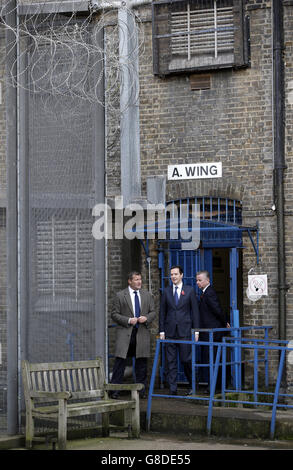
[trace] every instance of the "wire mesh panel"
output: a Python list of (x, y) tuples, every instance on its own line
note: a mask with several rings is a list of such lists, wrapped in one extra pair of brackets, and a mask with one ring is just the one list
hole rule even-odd
[(45, 42), (30, 54), (30, 49), (27, 45), (28, 95), (26, 115), (27, 119), (28, 134), (26, 158), (28, 163), (27, 189), (28, 193), (28, 238), (28, 306), (25, 336), (26, 340), (27, 358), (35, 362), (77, 360), (92, 359), (95, 354), (95, 331), (96, 327), (94, 293), (94, 240), (92, 236), (92, 217), (91, 210), (95, 201), (95, 186), (99, 177), (103, 181), (103, 175), (95, 175), (94, 144), (94, 106), (74, 92), (78, 81), (84, 80), (86, 64), (79, 60), (69, 83), (64, 73), (69, 61), (74, 61), (74, 54), (81, 54), (80, 50), (75, 51), (65, 45), (54, 51), (55, 68), (54, 77), (46, 72), (52, 46), (49, 41)]

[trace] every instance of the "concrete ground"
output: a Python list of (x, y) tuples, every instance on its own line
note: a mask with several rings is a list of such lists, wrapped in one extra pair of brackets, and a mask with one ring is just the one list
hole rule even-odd
[[(201, 450), (206, 451), (227, 451), (232, 450), (236, 451), (257, 450), (293, 450), (293, 442), (276, 441), (251, 439), (233, 439), (221, 438), (217, 436), (205, 437), (207, 436), (190, 437), (183, 435), (176, 436), (163, 433), (149, 432), (150, 433), (142, 432), (140, 439), (128, 439), (127, 432), (111, 432), (111, 436), (106, 438), (101, 437), (70, 440), (67, 441), (67, 451), (103, 451), (102, 454), (105, 455), (105, 451), (129, 451), (129, 456), (134, 451), (161, 451), (178, 453), (178, 451), (186, 453), (189, 451), (197, 451)], [(41, 444), (35, 444), (32, 452), (44, 450), (53, 450), (53, 443), (47, 444), (43, 443)], [(11, 448), (10, 450), (25, 450), (24, 446), (20, 445)]]
[(199, 437), (196, 439), (189, 440), (186, 436), (173, 436), (156, 433), (142, 433), (140, 440), (129, 440), (126, 434), (120, 433), (107, 438), (87, 439), (71, 441), (68, 442), (68, 450), (141, 450), (146, 451), (151, 450), (174, 451), (206, 450), (210, 451), (215, 450), (248, 450), (289, 449), (293, 450), (293, 443), (287, 443), (271, 441), (234, 441), (212, 437), (208, 438)]
[[(208, 451), (219, 450), (223, 451), (270, 450), (293, 450), (293, 411), (278, 411), (277, 416), (276, 436), (274, 440), (270, 440), (269, 435), (271, 411), (258, 409), (215, 407), (213, 414), (212, 432), (211, 437), (207, 435), (206, 426), (207, 406), (199, 405), (192, 400), (156, 398), (152, 404), (152, 415), (150, 432), (146, 432), (146, 410), (147, 400), (141, 400), (141, 436), (139, 440), (129, 439), (126, 431), (112, 429), (109, 437), (81, 438), (67, 439), (67, 451), (90, 451), (91, 456), (108, 455), (112, 451), (115, 456), (120, 451), (129, 455), (138, 451), (144, 454), (154, 451), (164, 452), (189, 453), (196, 456), (198, 451)], [(0, 436), (0, 449), (25, 450), (24, 436), (18, 436), (10, 437)], [(54, 450), (54, 440), (47, 444), (43, 443), (34, 444), (34, 450), (24, 455), (37, 455), (41, 450)], [(72, 457), (72, 452), (66, 453)]]

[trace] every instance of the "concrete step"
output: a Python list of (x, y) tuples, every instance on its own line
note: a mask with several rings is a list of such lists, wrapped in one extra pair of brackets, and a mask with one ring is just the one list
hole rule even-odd
[[(208, 404), (199, 404), (195, 400), (183, 398), (160, 398), (152, 397), (150, 430), (153, 431), (173, 433), (185, 433), (189, 435), (207, 434), (207, 426)], [(270, 439), (271, 409), (261, 406), (254, 408), (214, 406), (213, 411), (211, 434), (224, 437), (263, 439)], [(281, 440), (293, 439), (293, 409), (278, 409), (277, 412), (274, 438)], [(141, 400), (141, 423), (142, 429), (146, 429), (146, 422), (147, 400)]]

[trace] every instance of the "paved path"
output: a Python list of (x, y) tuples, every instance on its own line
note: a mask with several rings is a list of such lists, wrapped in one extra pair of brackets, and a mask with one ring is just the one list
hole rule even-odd
[[(178, 455), (178, 451), (186, 452), (200, 450), (210, 451), (215, 450), (239, 450), (243, 451), (248, 450), (280, 450), (293, 449), (293, 443), (282, 442), (278, 441), (246, 440), (233, 440), (223, 439), (216, 437), (203, 437), (193, 438), (188, 440), (185, 436), (172, 436), (153, 432), (151, 433), (141, 433), (141, 438), (138, 440), (128, 439), (127, 433), (119, 432), (121, 433), (113, 433), (111, 437), (107, 438), (101, 438), (101, 437), (67, 441), (67, 450), (105, 451), (109, 451), (113, 450), (117, 451), (121, 450), (126, 451), (133, 451), (138, 450), (149, 451), (175, 451)], [(35, 446), (35, 449), (45, 449), (44, 445), (40, 446)]]

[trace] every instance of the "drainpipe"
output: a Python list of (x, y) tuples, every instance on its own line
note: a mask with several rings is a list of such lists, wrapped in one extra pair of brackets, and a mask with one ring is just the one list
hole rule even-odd
[(283, 51), (284, 47), (283, 20), (283, 11), (282, 0), (273, 0), (272, 4), (273, 26), (273, 130), (274, 134), (273, 138), (274, 154), (274, 191), (277, 221), (278, 267), (279, 310), (279, 339), (283, 340), (286, 339), (286, 266), (285, 262), (284, 203), (284, 171), (286, 167), (285, 162), (285, 148), (284, 144), (285, 126), (284, 101), (284, 72)]

